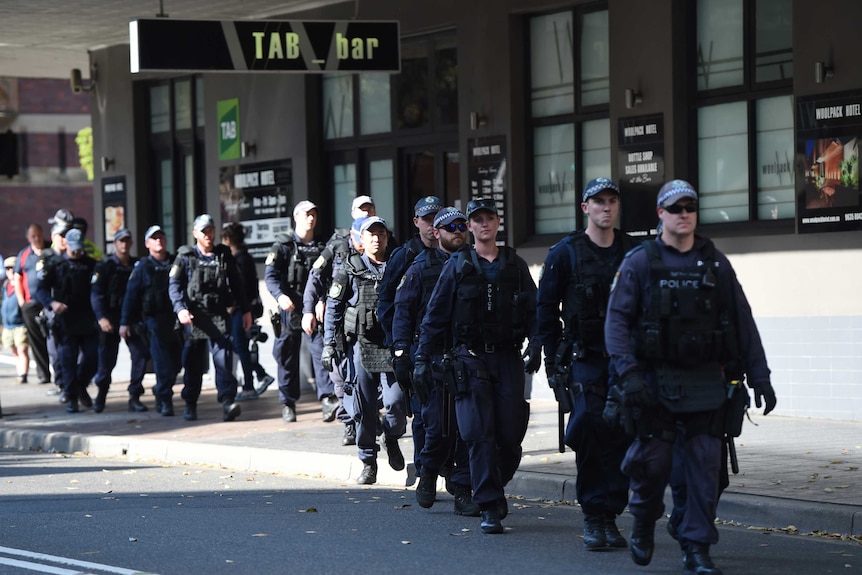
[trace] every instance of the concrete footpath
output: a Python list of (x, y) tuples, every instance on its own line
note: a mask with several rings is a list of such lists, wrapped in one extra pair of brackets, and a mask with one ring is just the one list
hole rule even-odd
[[(93, 455), (172, 464), (192, 464), (353, 481), (361, 469), (354, 447), (341, 447), (342, 424), (321, 422), (319, 404), (308, 388), (297, 407), (298, 421), (289, 425), (282, 422), (276, 384), (258, 399), (241, 403), (242, 414), (235, 422), (223, 423), (213, 387), (206, 382), (199, 404), (199, 421), (187, 422), (182, 419), (182, 403), (176, 394), (176, 417), (165, 417), (153, 412), (152, 375), (146, 377), (148, 413), (128, 413), (126, 392), (128, 363), (121, 361), (103, 414), (88, 410), (68, 415), (55, 396), (45, 395), (52, 385), (18, 384), (10, 355), (0, 354), (0, 447)], [(721, 499), (718, 518), (722, 520), (760, 527), (862, 536), (862, 422), (753, 415), (753, 422), (746, 421), (743, 436), (737, 439), (740, 474), (731, 477), (731, 485)], [(531, 413), (520, 470), (506, 489), (510, 497), (575, 501), (575, 454), (557, 452), (557, 405), (538, 386), (531, 402)], [(415, 482), (412, 463), (406, 471), (395, 472), (386, 465), (386, 451), (380, 451), (379, 484), (411, 487)], [(412, 443), (409, 433), (399, 442), (407, 460), (412, 460)]]

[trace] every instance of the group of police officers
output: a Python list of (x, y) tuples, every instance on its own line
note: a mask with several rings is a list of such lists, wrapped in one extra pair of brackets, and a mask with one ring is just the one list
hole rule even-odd
[[(413, 206), (416, 235), (399, 247), (368, 195), (353, 201), (351, 230), (337, 230), (326, 244), (315, 239), (317, 207), (307, 199), (295, 205), (293, 231), (278, 236), (265, 262), (265, 283), (276, 302), (274, 350), (283, 420), (296, 421), (302, 336), (309, 344), (323, 420), (344, 423), (343, 445), (356, 445), (363, 467), (357, 483), (376, 483), (380, 435), (393, 470), (406, 467), (399, 444), (412, 414), (418, 505), (427, 509), (436, 502), (438, 477), (443, 476), (457, 514), (480, 517), (483, 533), (502, 533), (508, 506), (503, 490), (518, 468), (529, 416), (524, 374), (537, 372), (544, 354), (546, 374), (563, 413), (572, 412), (561, 440), (577, 453), (577, 498), (584, 512), (583, 543), (588, 550), (628, 547), (635, 564), (648, 565), (653, 554), (655, 522), (664, 514), (663, 492), (670, 483), (675, 501), (667, 531), (681, 544), (684, 573), (721, 574), (708, 553), (719, 537), (714, 523), (718, 499), (728, 480), (728, 457), (749, 401), (745, 381), (766, 415), (777, 405), (764, 352), (750, 307), (728, 259), (707, 239), (696, 234), (698, 193), (683, 180), (668, 181), (657, 194), (658, 237), (639, 244), (616, 228), (621, 194), (612, 179), (596, 178), (583, 189), (581, 207), (587, 225), (550, 248), (536, 287), (525, 260), (496, 239), (501, 220), (493, 198), (474, 198), (463, 213), (430, 195)], [(129, 410), (144, 411), (141, 381), (148, 355), (154, 361), (156, 408), (164, 415), (173, 415), (172, 388), (180, 367), (184, 367), (184, 418), (194, 421), (208, 352), (212, 353), (219, 399), (227, 422), (241, 414), (232, 363), (231, 315), (246, 333), (252, 327), (251, 299), (230, 249), (214, 242), (214, 220), (205, 213), (194, 220), (195, 245), (182, 247), (174, 260), (166, 250), (164, 232), (156, 224), (143, 235), (148, 255), (137, 261), (130, 256), (131, 232), (117, 231), (112, 255), (98, 263), (85, 253), (82, 231), (60, 221), (51, 232), (55, 245), (40, 261), (37, 297), (50, 315), (66, 409), (75, 413), (81, 404), (103, 411), (120, 340), (126, 340), (132, 357)], [(635, 519), (628, 543), (615, 521), (627, 506)], [(92, 401), (85, 388), (93, 376), (99, 393)], [(266, 380), (251, 393), (255, 398), (270, 384)]]

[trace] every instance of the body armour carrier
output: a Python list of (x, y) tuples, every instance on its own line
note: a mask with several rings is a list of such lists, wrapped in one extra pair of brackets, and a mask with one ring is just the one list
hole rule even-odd
[(59, 290), (55, 292), (54, 299), (65, 303), (68, 307), (66, 312), (57, 316), (64, 326), (66, 334), (78, 336), (90, 334), (96, 331), (96, 319), (90, 301), (91, 279), (96, 262), (91, 258), (86, 256), (77, 260), (68, 259), (63, 263), (62, 278)]
[(110, 257), (99, 262), (96, 267), (96, 272), (100, 277), (109, 276), (110, 278), (106, 286), (104, 286), (104, 291), (106, 298), (106, 312), (109, 318), (114, 318), (118, 321), (122, 309), (122, 305), (128, 281), (136, 261), (131, 261), (129, 265), (125, 266), (115, 261)]
[[(225, 252), (229, 249), (223, 245), (215, 245), (213, 258), (199, 258), (194, 248), (189, 246), (182, 246), (178, 252), (178, 256), (184, 256), (188, 264), (188, 282), (186, 290), (192, 314), (205, 313), (215, 326), (218, 331), (224, 334), (227, 328), (227, 308), (232, 305), (230, 291), (227, 284), (227, 273), (225, 261)], [(191, 339), (210, 339), (212, 336), (193, 323)]]
[(527, 334), (525, 321), (526, 307), (522, 286), (523, 279), (517, 264), (515, 250), (505, 246), (500, 248), (496, 280), (493, 284), (484, 276), (475, 249), (461, 250), (450, 257), (455, 258), (456, 272), (456, 300), (452, 323), (454, 340), (472, 349), (480, 350), (498, 346), (520, 348)]
[(414, 340), (418, 341), (420, 327), (432, 293), (437, 281), (441, 275), (443, 267), (447, 259), (438, 249), (433, 250), (427, 250), (418, 256), (416, 260), (421, 266), (421, 299), (419, 309), (420, 312), (415, 319), (416, 323), (414, 327)]
[(145, 286), (143, 295), (142, 308), (144, 316), (173, 315), (173, 309), (168, 290), (170, 265), (164, 266), (156, 265), (149, 256), (137, 265), (146, 266), (146, 275), (149, 279), (148, 285)]
[(611, 284), (615, 274), (624, 256), (633, 246), (631, 238), (615, 229), (615, 244), (618, 249), (613, 261), (604, 260), (590, 248), (584, 231), (575, 232), (564, 240), (570, 258), (572, 274), (567, 282), (567, 287), (562, 304), (562, 313), (564, 336), (576, 343), (582, 354), (586, 350), (600, 355), (605, 354), (604, 325)]
[(685, 268), (668, 268), (662, 262), (657, 244), (653, 240), (643, 244), (649, 259), (649, 280), (650, 292), (643, 320), (638, 326), (637, 351), (636, 356), (651, 363), (656, 373), (661, 402), (671, 411), (683, 413), (719, 409), (727, 398), (722, 364), (730, 359), (727, 352), (733, 328), (728, 318), (730, 307), (725, 300), (733, 295), (730, 286), (718, 286), (715, 271), (716, 266), (714, 245), (709, 241), (703, 248), (703, 261), (696, 266)]
[(356, 341), (361, 349), (361, 364), (370, 373), (380, 373), (392, 371), (389, 361), (390, 352), (384, 345), (384, 332), (377, 318), (378, 286), (383, 277), (383, 271), (377, 271), (370, 268), (360, 254), (353, 254), (347, 261), (344, 271), (354, 277), (357, 292), (357, 300), (355, 306), (348, 306), (345, 311), (344, 322), (344, 332), (349, 341)]

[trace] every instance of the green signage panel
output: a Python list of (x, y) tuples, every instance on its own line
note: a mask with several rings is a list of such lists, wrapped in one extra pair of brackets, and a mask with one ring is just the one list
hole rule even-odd
[(219, 160), (232, 160), (240, 158), (239, 115), (238, 111), (239, 105), (238, 98), (219, 101), (217, 103), (218, 127), (218, 134), (219, 142), (218, 146), (219, 154)]
[(130, 22), (130, 42), (131, 72), (161, 71), (286, 72), (307, 73), (344, 72), (400, 72), (400, 34), (398, 21), (277, 21), (273, 20), (251, 21), (203, 21), (163, 19), (137, 19)]

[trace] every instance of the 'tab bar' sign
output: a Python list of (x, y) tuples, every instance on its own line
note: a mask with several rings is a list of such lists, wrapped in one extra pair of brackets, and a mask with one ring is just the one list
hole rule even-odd
[(395, 21), (207, 21), (156, 19), (137, 19), (130, 22), (131, 73), (160, 71), (279, 72), (312, 73), (337, 72), (400, 72), (399, 22)]

